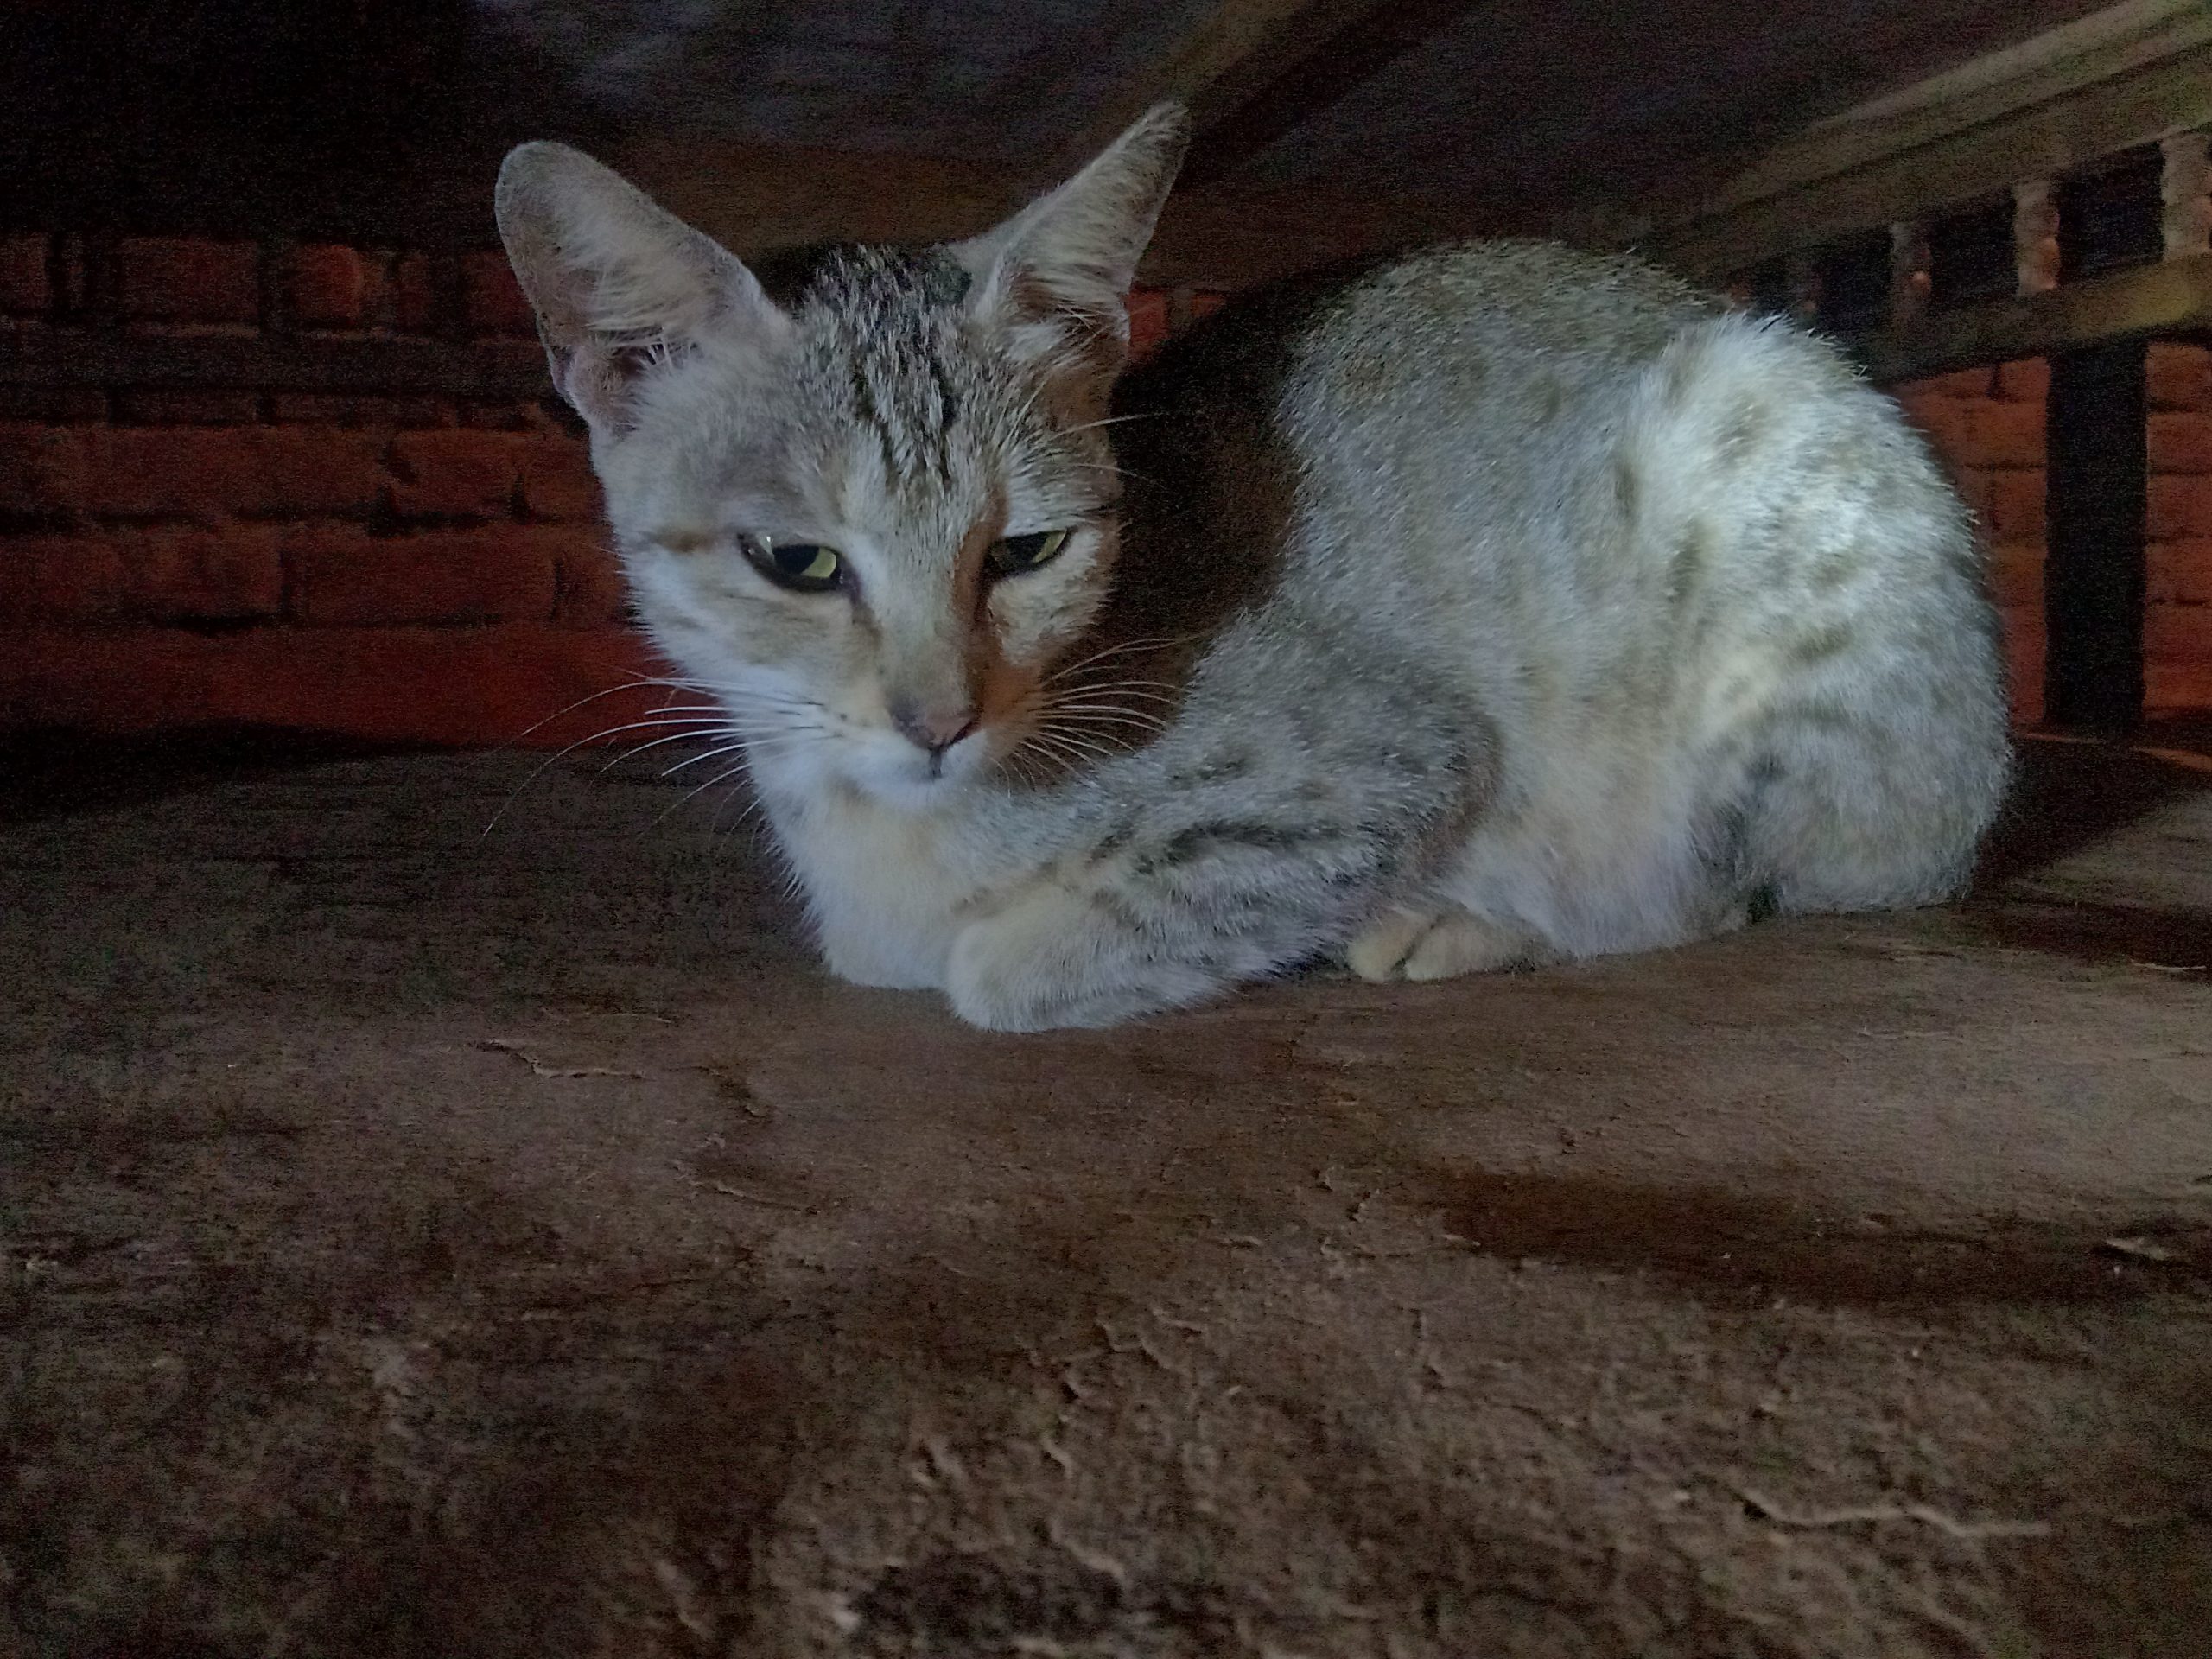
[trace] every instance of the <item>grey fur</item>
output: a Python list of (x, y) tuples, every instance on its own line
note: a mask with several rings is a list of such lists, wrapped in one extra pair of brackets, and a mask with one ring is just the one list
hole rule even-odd
[[(502, 221), (556, 357), (593, 349), (592, 294), (614, 295), (601, 332), (637, 339), (636, 296), (683, 291), (665, 264), (695, 261), (718, 298), (671, 309), (649, 353), (586, 413), (643, 616), (684, 671), (723, 702), (837, 972), (860, 982), (943, 988), (969, 1020), (1003, 1029), (1109, 1023), (1192, 1002), (1325, 953), (1375, 978), (1420, 977), (1694, 940), (1765, 913), (1923, 904), (1958, 892), (2003, 791), (2008, 761), (1995, 630), (1967, 518), (1916, 436), (1827, 346), (1783, 325), (1744, 318), (1639, 264), (1519, 242), (1455, 245), (1236, 305), (1119, 381), (1125, 286), (1180, 149), (1180, 117), (1156, 111), (1084, 175), (988, 238), (940, 251), (837, 250), (761, 290), (696, 252), (674, 222), (640, 236), (601, 172), (571, 153), (531, 146), (502, 177)], [(848, 555), (849, 594), (797, 595), (772, 588), (731, 550), (739, 531), (830, 543)], [(890, 704), (981, 715), (981, 729), (931, 762), (887, 728)], [(995, 536), (1077, 526), (1053, 564), (991, 583), (980, 562)], [(619, 233), (598, 236), (600, 200), (618, 203)], [(653, 269), (622, 269), (630, 240)]]

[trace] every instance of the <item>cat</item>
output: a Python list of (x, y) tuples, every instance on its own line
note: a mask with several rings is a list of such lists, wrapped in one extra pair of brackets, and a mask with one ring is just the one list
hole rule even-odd
[(1829, 345), (1781, 321), (1747, 316), (1637, 261), (1521, 240), (1446, 245), (1232, 302), (1128, 372), (1125, 298), (1186, 143), (1186, 117), (1166, 105), (1146, 115), (1072, 179), (975, 239), (919, 250), (845, 245), (753, 270), (580, 152), (545, 143), (518, 147), (499, 176), (497, 218), (563, 396), (582, 416), (637, 610), (660, 650), (721, 710), (835, 974), (858, 984), (942, 990), (968, 1022), (1003, 1031), (1115, 1025), (1331, 958), (1370, 980), (1414, 980), (1685, 944), (1763, 915), (1916, 906), (1957, 894), (2005, 790), (2010, 759), (1995, 620), (1970, 520), (1921, 441)]

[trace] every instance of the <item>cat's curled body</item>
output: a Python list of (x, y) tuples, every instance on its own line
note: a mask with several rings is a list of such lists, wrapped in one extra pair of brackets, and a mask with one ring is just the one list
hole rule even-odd
[[(607, 260), (647, 233), (609, 214), (604, 251), (540, 200), (582, 159), (540, 153), (502, 193), (502, 220), (570, 397), (584, 410), (640, 611), (669, 655), (726, 702), (834, 972), (863, 983), (944, 989), (968, 1020), (1001, 1029), (1116, 1023), (1330, 954), (1370, 978), (1431, 978), (1518, 963), (1670, 945), (1726, 931), (1754, 913), (1910, 906), (1958, 892), (2004, 790), (2008, 759), (1994, 624), (1966, 514), (1895, 409), (1814, 338), (1732, 312), (1638, 264), (1523, 242), (1447, 246), (1229, 308), (1121, 379), (1117, 302), (1171, 175), (1180, 125), (1158, 114), (1071, 183), (988, 238), (932, 252), (833, 251), (779, 301), (720, 251), (656, 227), (721, 284), (704, 309)], [(773, 537), (834, 549), (842, 589), (788, 592), (758, 556)], [(1066, 529), (1048, 562), (999, 569), (996, 548)], [(594, 271), (583, 299), (562, 315), (561, 272)]]

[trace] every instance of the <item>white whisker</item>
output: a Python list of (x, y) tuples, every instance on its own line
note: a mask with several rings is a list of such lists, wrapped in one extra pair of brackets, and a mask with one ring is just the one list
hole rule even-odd
[(1103, 417), (1060, 429), (1063, 433), (1071, 435), (1139, 420), (1161, 418), (1164, 411), (1139, 411)]
[(721, 720), (702, 719), (697, 721), (695, 728), (633, 745), (625, 749), (599, 769), (599, 775), (603, 775), (622, 763), (658, 747), (671, 743), (688, 741), (710, 741), (728, 734)]
[(737, 741), (713, 748), (670, 765), (658, 775), (664, 779), (684, 769), (730, 753), (745, 752), (748, 746), (742, 739)]

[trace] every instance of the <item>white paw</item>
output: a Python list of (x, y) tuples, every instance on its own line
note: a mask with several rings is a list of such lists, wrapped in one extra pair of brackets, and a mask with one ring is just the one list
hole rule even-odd
[(1346, 964), (1360, 979), (1383, 982), (1401, 977), (1400, 968), (1415, 941), (1433, 924), (1434, 914), (1394, 907), (1350, 944), (1345, 953)]
[(931, 950), (927, 941), (870, 936), (849, 927), (835, 933), (824, 929), (821, 942), (824, 963), (832, 975), (847, 983), (865, 988), (905, 990), (932, 990), (943, 988), (945, 977), (944, 946)]
[(1395, 908), (1381, 918), (1346, 949), (1347, 965), (1362, 978), (1372, 981), (1435, 981), (1471, 973), (1493, 971), (1529, 962), (1535, 954), (1525, 938), (1454, 906), (1440, 912), (1421, 912)]
[(1056, 887), (1024, 897), (989, 918), (968, 925), (953, 942), (944, 988), (955, 1010), (966, 1022), (988, 1030), (1024, 1032), (1069, 1027), (1103, 1027), (1198, 1001), (1220, 988), (1218, 976), (1186, 965), (1150, 960), (1139, 954), (1079, 896)]

